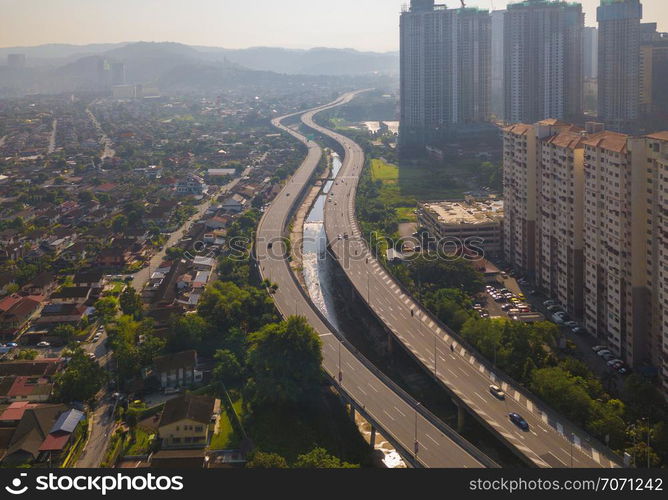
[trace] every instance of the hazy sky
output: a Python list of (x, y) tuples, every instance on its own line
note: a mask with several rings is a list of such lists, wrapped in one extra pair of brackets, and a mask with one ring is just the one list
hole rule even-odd
[[(98, 42), (145, 41), (172, 41), (190, 44), (237, 48), (253, 46), (277, 46), (297, 48), (308, 48), (316, 46), (341, 47), (381, 51), (398, 49), (398, 15), (402, 6), (407, 0), (126, 0), (0, 0), (0, 46), (27, 46), (48, 43), (63, 43), (82, 44)], [(657, 21), (664, 31), (668, 30), (668, 0), (642, 0), (645, 10), (645, 21)], [(595, 25), (595, 8), (600, 0), (582, 0), (588, 25)], [(507, 0), (467, 0), (468, 5), (490, 8), (493, 2), (495, 9), (506, 7)], [(436, 1), (452, 7), (459, 6), (460, 0)]]

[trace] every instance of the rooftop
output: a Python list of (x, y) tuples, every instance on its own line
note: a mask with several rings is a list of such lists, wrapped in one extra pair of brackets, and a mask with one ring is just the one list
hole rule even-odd
[(498, 222), (503, 216), (504, 202), (499, 200), (491, 200), (480, 202), (443, 202), (425, 203), (422, 208), (435, 214), (440, 222), (446, 224), (468, 224), (472, 225)]

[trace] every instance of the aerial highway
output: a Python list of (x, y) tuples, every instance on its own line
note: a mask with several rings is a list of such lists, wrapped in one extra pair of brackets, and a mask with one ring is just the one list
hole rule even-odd
[[(263, 215), (256, 234), (255, 254), (262, 277), (278, 285), (274, 298), (276, 306), (283, 316), (299, 315), (305, 317), (314, 328), (322, 341), (324, 370), (347, 400), (414, 466), (439, 468), (462, 467), (479, 468), (497, 465), (404, 393), (345, 342), (313, 304), (295, 279), (286, 257), (287, 247), (282, 238), (287, 234), (286, 229), (305, 192), (312, 187), (312, 177), (323, 152), (316, 143), (280, 123), (287, 118), (301, 113), (273, 119), (274, 126), (292, 135), (308, 147), (308, 156)], [(343, 96), (332, 103), (309, 112), (309, 114), (348, 102), (356, 95), (352, 93)]]
[[(503, 374), (494, 369), (491, 364), (459, 343), (457, 335), (421, 307), (383, 267), (366, 243), (355, 218), (355, 198), (358, 181), (364, 167), (364, 153), (361, 147), (349, 138), (314, 123), (314, 112), (302, 116), (303, 123), (314, 130), (340, 143), (345, 153), (343, 164), (325, 207), (325, 227), (330, 248), (358, 293), (368, 304), (372, 311), (407, 351), (447, 389), (456, 401), (499, 437), (529, 464), (538, 467), (577, 468), (619, 467), (619, 458), (610, 450), (567, 421)], [(528, 424), (528, 430), (523, 430), (509, 419), (511, 413), (521, 414)], [(507, 395), (505, 400), (498, 400), (490, 391), (491, 384), (501, 386)]]

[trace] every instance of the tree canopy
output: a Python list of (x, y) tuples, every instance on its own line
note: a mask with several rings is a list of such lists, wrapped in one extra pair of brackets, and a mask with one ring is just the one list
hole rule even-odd
[(247, 363), (250, 375), (246, 387), (249, 401), (259, 404), (272, 403), (295, 403), (316, 389), (320, 383), (322, 356), (320, 339), (304, 317), (291, 317), (286, 321), (267, 325), (250, 336), (250, 344)]

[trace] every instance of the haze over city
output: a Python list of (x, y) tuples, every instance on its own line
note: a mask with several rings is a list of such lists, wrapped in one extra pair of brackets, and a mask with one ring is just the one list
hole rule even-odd
[[(334, 6), (331, 2), (304, 0), (288, 0), (281, 2), (270, 0), (256, 0), (241, 2), (226, 0), (113, 0), (64, 0), (55, 2), (36, 0), (0, 0), (0, 47), (29, 46), (50, 43), (82, 44), (133, 41), (171, 41), (189, 44), (236, 48), (263, 46), (295, 48), (332, 47), (374, 51), (394, 51), (399, 49), (398, 14), (405, 0), (338, 0)], [(644, 0), (645, 19), (658, 20), (660, 29), (668, 29), (668, 3), (663, 0)], [(466, 5), (484, 8), (504, 9), (508, 2), (503, 0), (468, 0)], [(587, 25), (594, 26), (596, 22), (595, 10), (599, 0), (582, 0)], [(452, 8), (460, 7), (460, 0), (448, 0), (443, 3)]]

